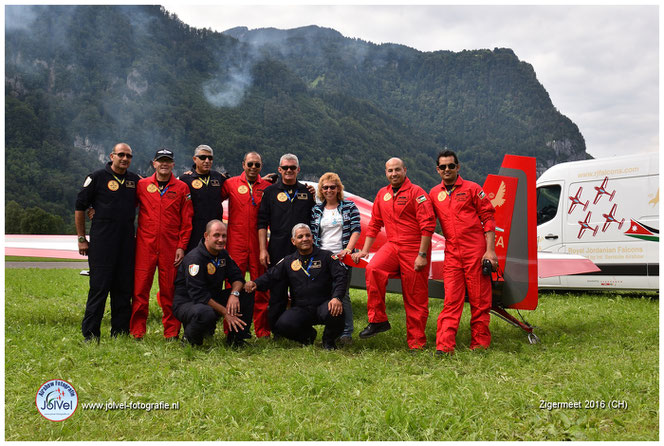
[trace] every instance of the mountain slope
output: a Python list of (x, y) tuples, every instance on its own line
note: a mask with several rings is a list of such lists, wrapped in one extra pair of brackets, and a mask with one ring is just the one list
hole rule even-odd
[[(194, 146), (207, 143), (215, 149), (215, 167), (239, 175), (243, 153), (253, 149), (263, 154), (267, 171), (275, 171), (280, 155), (289, 151), (300, 156), (303, 178), (313, 180), (326, 171), (337, 171), (348, 189), (371, 200), (384, 181), (384, 162), (393, 155), (405, 159), (411, 179), (427, 189), (439, 181), (434, 168), (435, 156), (445, 145), (461, 153), (464, 176), (477, 181), (496, 169), (504, 152), (537, 155), (543, 167), (550, 162), (585, 157), (583, 139), (574, 125), (556, 111), (529, 65), (519, 61), (510, 50), (423, 53), (400, 45), (376, 45), (342, 36), (334, 30), (312, 27), (286, 31), (237, 28), (224, 34), (189, 27), (159, 6), (7, 6), (6, 11), (5, 91), (6, 199), (13, 211), (40, 208), (65, 220), (67, 231), (72, 231), (74, 200), (86, 173), (100, 167), (116, 141), (128, 142), (135, 152), (132, 170), (150, 175), (150, 160), (157, 148), (167, 146), (176, 152), (176, 173), (189, 169)], [(7, 232), (29, 231), (28, 217), (25, 225), (7, 223)], [(566, 149), (558, 154), (551, 148), (554, 140)]]

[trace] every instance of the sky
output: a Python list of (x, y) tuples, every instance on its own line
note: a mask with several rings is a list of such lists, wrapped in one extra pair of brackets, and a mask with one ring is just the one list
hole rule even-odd
[(345, 36), (376, 43), (399, 43), (422, 51), (511, 48), (521, 60), (532, 65), (540, 82), (548, 92), (555, 107), (577, 125), (585, 139), (587, 152), (596, 158), (659, 150), (659, 7), (655, 5), (637, 6), (463, 6), (441, 5), (407, 6), (365, 6), (343, 5), (322, 6), (288, 5), (205, 5), (195, 6), (165, 2), (164, 7), (191, 26), (222, 31), (238, 26), (245, 26), (251, 29), (266, 27), (288, 29), (311, 25), (333, 28)]

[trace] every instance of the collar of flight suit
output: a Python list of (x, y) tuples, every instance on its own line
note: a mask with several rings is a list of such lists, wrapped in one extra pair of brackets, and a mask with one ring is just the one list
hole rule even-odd
[[(408, 177), (407, 176), (401, 186), (394, 195), (396, 196), (402, 192), (410, 190), (412, 188), (412, 184)], [(391, 184), (387, 186), (390, 191), (393, 191), (393, 188)]]
[(296, 250), (297, 256), (297, 258), (301, 261), (308, 258), (312, 258), (312, 259), (320, 252), (320, 248), (313, 246), (313, 249), (311, 253), (305, 256), (301, 255), (298, 250), (297, 252)]
[[(455, 188), (460, 187), (463, 185), (464, 181), (460, 175), (458, 175), (456, 180), (453, 186)], [(442, 179), (440, 185), (442, 189), (446, 189), (446, 185)]]
[(195, 178), (200, 178), (206, 176), (210, 177), (210, 179), (212, 175), (211, 174), (213, 171), (211, 168), (207, 175), (205, 175), (199, 174), (196, 170), (196, 165), (194, 164), (193, 163), (191, 172), (192, 172), (191, 176)]
[(111, 161), (108, 161), (105, 166), (105, 171), (114, 176), (126, 176), (129, 172), (129, 170), (126, 170), (124, 174), (119, 174), (113, 171), (111, 167), (112, 163)]
[[(246, 177), (246, 173), (243, 171), (240, 175), (240, 181), (248, 185), (249, 183)], [(256, 180), (253, 184), (254, 186), (257, 185), (262, 184), (265, 180), (264, 181), (259, 173)]]
[(220, 250), (218, 254), (214, 256), (208, 251), (206, 246), (205, 245), (204, 239), (202, 239), (197, 247), (200, 253), (204, 254), (204, 256), (208, 259), (217, 259), (221, 257), (223, 252), (225, 249)]
[(285, 191), (289, 189), (295, 189), (299, 190), (303, 188), (306, 190), (306, 186), (300, 182), (298, 181), (293, 185), (285, 185), (282, 181), (281, 177), (280, 177), (275, 184), (277, 187)]
[[(167, 187), (170, 186), (175, 183), (176, 178), (174, 174), (171, 171), (171, 175), (169, 180), (167, 184), (166, 185)], [(151, 183), (152, 183), (158, 186), (158, 181), (156, 178), (156, 171), (154, 174), (149, 177)]]

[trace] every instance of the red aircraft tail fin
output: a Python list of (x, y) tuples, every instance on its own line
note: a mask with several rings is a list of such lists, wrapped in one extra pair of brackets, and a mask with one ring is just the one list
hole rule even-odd
[(504, 271), (507, 255), (507, 250), (510, 237), (518, 180), (512, 177), (494, 175), (489, 174), (483, 186), (483, 189), (494, 207), (495, 211), (496, 230), (495, 233), (495, 248), (499, 263), (499, 271)]
[(504, 279), (494, 294), (494, 302), (505, 308), (533, 310), (537, 307), (538, 298), (536, 202), (536, 179), (535, 158), (510, 155), (505, 155), (498, 175), (489, 175), (484, 185), (484, 190), (496, 208), (496, 251)]

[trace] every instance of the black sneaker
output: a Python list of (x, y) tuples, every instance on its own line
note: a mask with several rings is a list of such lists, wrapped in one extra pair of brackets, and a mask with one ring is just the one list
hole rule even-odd
[(317, 332), (315, 328), (312, 327), (309, 335), (306, 339), (304, 343), (306, 345), (310, 345), (314, 344), (315, 340), (317, 336)]
[(98, 337), (94, 335), (89, 335), (84, 338), (84, 342), (87, 344), (89, 344), (96, 343), (98, 346), (100, 343), (100, 337)]
[(450, 357), (453, 355), (453, 351), (450, 351), (436, 350), (434, 354), (434, 357), (442, 358), (446, 357)]
[(233, 349), (243, 349), (250, 345), (243, 339), (237, 336), (232, 336), (234, 337), (227, 337), (226, 340), (226, 345)]
[(231, 348), (240, 350), (243, 349), (247, 348), (250, 344), (248, 343), (243, 339), (237, 339), (231, 344)]
[(380, 333), (391, 329), (391, 326), (388, 320), (380, 323), (370, 323), (363, 331), (359, 333), (359, 338), (366, 339), (374, 336)]
[(325, 350), (331, 351), (333, 350), (337, 350), (338, 347), (336, 345), (334, 341), (324, 341), (322, 345)]

